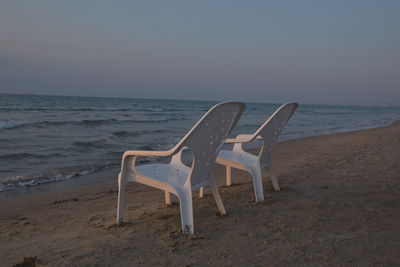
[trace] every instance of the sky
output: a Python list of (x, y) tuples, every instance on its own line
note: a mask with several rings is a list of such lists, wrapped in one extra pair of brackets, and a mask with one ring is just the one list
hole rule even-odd
[(248, 102), (282, 103), (292, 101), (317, 104), (400, 105), (400, 0), (341, 0), (217, 1), (151, 1), (107, 1), (97, 0), (89, 1), (75, 0), (55, 1), (1, 0), (0, 5), (0, 93), (23, 93), (61, 95), (204, 100), (240, 100)]

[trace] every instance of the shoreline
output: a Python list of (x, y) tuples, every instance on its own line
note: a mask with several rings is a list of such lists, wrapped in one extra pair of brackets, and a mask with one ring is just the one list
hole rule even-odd
[[(64, 180), (48, 182), (41, 184), (30, 186), (24, 186), (15, 188), (10, 190), (0, 191), (0, 200), (12, 198), (27, 195), (40, 193), (53, 192), (51, 191), (60, 192), (84, 186), (96, 185), (99, 184), (116, 183), (119, 170), (119, 167), (110, 167), (84, 175), (79, 176)], [(302, 137), (293, 139), (288, 139), (278, 142), (283, 143), (293, 141), (300, 141), (306, 139), (324, 136), (338, 135), (343, 134), (382, 128), (389, 127), (398, 123), (400, 123), (400, 120), (391, 123), (387, 125), (379, 126), (369, 126), (365, 128), (350, 130), (341, 132), (327, 133), (323, 133), (319, 135), (315, 135)]]
[[(213, 198), (207, 189), (203, 200), (193, 193), (194, 222), (196, 235), (188, 238), (181, 233), (179, 204), (166, 208), (163, 203), (164, 192), (135, 183), (128, 184), (126, 199), (126, 224), (122, 227), (116, 227), (117, 182), (111, 171), (105, 182), (94, 185), (88, 184), (78, 187), (73, 186), (40, 194), (27, 194), (0, 200), (0, 265), (9, 266), (22, 261), (23, 257), (36, 257), (41, 264), (51, 266), (62, 266), (99, 264), (108, 266), (135, 265), (188, 265), (192, 266), (213, 265), (347, 265), (399, 265), (400, 235), (400, 198), (398, 193), (400, 189), (400, 123), (396, 122), (389, 126), (365, 130), (291, 140), (278, 143), (273, 150), (273, 163), (281, 188), (281, 192), (275, 192), (267, 175), (263, 175), (266, 201), (255, 204), (251, 177), (243, 171), (233, 170), (233, 187), (224, 187), (225, 169), (217, 164), (215, 174), (221, 197), (227, 211), (228, 216), (218, 216)], [(93, 179), (101, 182), (101, 177), (93, 173)]]

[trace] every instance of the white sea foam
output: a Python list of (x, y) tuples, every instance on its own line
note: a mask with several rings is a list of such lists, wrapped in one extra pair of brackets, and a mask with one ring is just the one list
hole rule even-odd
[(22, 176), (8, 177), (3, 179), (0, 183), (0, 192), (5, 191), (11, 190), (23, 187), (28, 187), (35, 186), (43, 184), (48, 183), (63, 181), (73, 178), (90, 174), (100, 170), (102, 170), (113, 166), (109, 166), (95, 167), (87, 169), (64, 174), (58, 174), (51, 176), (41, 176), (41, 175), (34, 177), (26, 177)]
[(0, 123), (0, 129), (4, 129), (13, 128), (23, 124), (25, 123), (23, 121), (9, 120), (1, 120)]

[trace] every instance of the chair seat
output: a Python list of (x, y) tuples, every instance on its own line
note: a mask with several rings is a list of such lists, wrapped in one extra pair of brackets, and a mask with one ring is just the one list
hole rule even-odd
[(243, 166), (241, 169), (248, 169), (244, 166), (254, 166), (257, 164), (258, 157), (249, 153), (245, 152), (243, 153), (239, 153), (235, 151), (225, 150), (221, 150), (218, 155), (217, 162), (217, 163), (221, 163), (226, 164), (228, 160), (229, 161), (238, 163)]
[(162, 182), (173, 185), (177, 185), (182, 186), (185, 182), (188, 176), (188, 172), (182, 168), (177, 167), (176, 165), (168, 164), (147, 164), (149, 165), (136, 166), (136, 173), (142, 176), (146, 177)]

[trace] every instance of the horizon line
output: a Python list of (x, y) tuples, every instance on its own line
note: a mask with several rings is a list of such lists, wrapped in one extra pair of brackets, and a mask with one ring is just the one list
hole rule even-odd
[[(72, 97), (95, 98), (101, 98), (130, 99), (156, 100), (171, 101), (186, 101), (209, 102), (215, 102), (236, 101), (240, 101), (238, 100), (204, 100), (192, 99), (170, 98), (161, 98), (139, 97), (127, 97), (105, 96), (94, 96), (86, 95), (82, 96), (76, 95), (49, 94), (25, 93), (1, 93), (0, 91), (0, 95), (7, 95), (30, 96), (39, 96), (62, 97)], [(313, 103), (300, 103), (296, 101), (289, 101), (280, 103), (276, 102), (243, 101), (241, 102), (252, 104), (274, 104), (278, 105), (291, 102), (296, 102), (302, 105), (317, 105), (330, 106), (363, 107), (370, 107), (391, 108), (399, 108), (400, 104), (335, 104)]]

